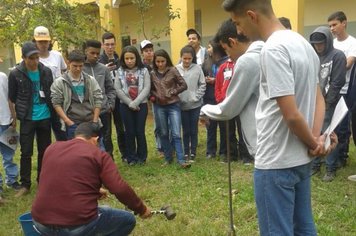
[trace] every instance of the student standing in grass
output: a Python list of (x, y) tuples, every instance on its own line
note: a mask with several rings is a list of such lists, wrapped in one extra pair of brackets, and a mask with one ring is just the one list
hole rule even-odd
[[(321, 156), (327, 153), (324, 147), (324, 136), (320, 136), (321, 129), (324, 117), (325, 106), (322, 94), (318, 85), (319, 61), (318, 57), (311, 45), (298, 33), (285, 29), (273, 12), (271, 0), (225, 0), (223, 6), (226, 11), (230, 12), (233, 21), (237, 27), (238, 33), (243, 34), (252, 40), (264, 40), (265, 44), (261, 52), (261, 65), (260, 94), (256, 109), (257, 139), (257, 149), (255, 158), (254, 187), (260, 233), (262, 235), (316, 235), (311, 206), (311, 180), (310, 173), (312, 156)], [(333, 135), (332, 142), (334, 148), (336, 140)]]
[[(187, 89), (187, 84), (174, 66), (168, 54), (165, 50), (161, 49), (155, 52), (154, 59), (153, 69), (151, 73), (151, 101), (154, 102), (154, 111), (156, 118), (159, 133), (165, 158), (165, 165), (172, 163), (173, 159), (173, 144), (175, 149), (178, 163), (182, 168), (190, 167), (190, 164), (185, 162), (183, 151), (181, 137), (181, 111), (179, 103), (180, 101), (178, 94)], [(171, 136), (172, 145), (169, 138)]]
[(205, 78), (202, 70), (200, 66), (196, 64), (196, 55), (193, 47), (188, 45), (182, 48), (180, 53), (181, 59), (181, 63), (176, 66), (177, 69), (181, 75), (184, 79), (187, 85), (187, 90), (186, 90), (179, 94), (181, 110), (182, 125), (183, 133), (184, 155), (185, 159), (194, 162), (196, 155), (196, 151), (198, 143), (198, 125), (199, 119), (200, 109), (203, 103), (203, 97), (205, 92), (206, 86)]
[(127, 160), (129, 165), (144, 164), (147, 158), (147, 145), (145, 133), (145, 126), (148, 112), (147, 99), (151, 88), (150, 76), (148, 70), (143, 64), (138, 51), (134, 46), (128, 46), (124, 48), (120, 57), (120, 67), (117, 72), (117, 76), (115, 79), (115, 87), (117, 95), (120, 100), (120, 112), (122, 116), (125, 128), (127, 151)]

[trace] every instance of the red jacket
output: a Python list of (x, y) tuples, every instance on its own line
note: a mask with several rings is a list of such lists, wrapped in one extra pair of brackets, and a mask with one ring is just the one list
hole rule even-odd
[(233, 73), (234, 63), (231, 59), (229, 59), (226, 61), (220, 66), (216, 76), (215, 85), (215, 96), (217, 103), (221, 103), (225, 98), (227, 89), (229, 85)]
[(85, 224), (93, 220), (98, 217), (98, 207), (99, 189), (103, 185), (121, 202), (137, 213), (142, 214), (146, 211), (146, 207), (142, 201), (135, 193), (132, 189), (121, 177), (113, 160), (107, 153), (102, 151), (97, 147), (80, 139), (74, 139), (67, 141), (59, 141), (49, 146), (45, 152), (43, 162), (38, 189), (32, 208), (32, 217), (38, 222), (42, 224), (62, 226), (73, 226)]

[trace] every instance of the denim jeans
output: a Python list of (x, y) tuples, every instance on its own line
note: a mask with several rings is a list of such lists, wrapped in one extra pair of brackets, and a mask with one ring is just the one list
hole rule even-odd
[[(18, 173), (18, 169), (17, 165), (13, 162), (13, 159), (15, 152), (14, 150), (4, 144), (0, 142), (0, 150), (3, 160), (2, 159), (3, 165), (3, 167), (5, 171), (5, 182), (7, 185), (11, 185), (15, 182), (17, 181)], [(0, 125), (0, 135), (11, 126), (9, 125)], [(3, 179), (1, 173), (0, 172), (0, 185), (1, 187), (3, 183)]]
[(255, 169), (254, 174), (254, 189), (257, 208), (260, 235), (278, 235), (282, 236), (289, 235), (298, 235), (302, 236), (317, 235), (312, 215), (311, 200), (311, 189), (310, 172), (311, 164), (309, 163), (304, 165), (285, 169)]
[(147, 145), (145, 133), (145, 126), (148, 112), (148, 108), (147, 103), (140, 104), (140, 111), (135, 111), (131, 110), (126, 104), (120, 103), (120, 111), (122, 115), (123, 120), (126, 134), (126, 140), (127, 148), (126, 146), (127, 159), (128, 163), (138, 163), (136, 162), (143, 163), (147, 160)]
[(43, 225), (38, 222), (34, 221), (36, 228), (42, 235), (47, 236), (93, 236), (97, 235), (110, 236), (126, 236), (130, 234), (134, 228), (136, 224), (136, 220), (133, 214), (129, 212), (123, 210), (115, 209), (107, 207), (99, 207), (98, 209), (99, 213), (97, 218), (87, 224), (79, 226), (71, 227), (59, 227), (53, 226)]
[[(172, 160), (173, 144), (175, 149), (178, 163), (185, 163), (183, 152), (181, 137), (181, 110), (178, 102), (172, 104), (166, 105), (162, 105), (154, 104), (155, 113), (156, 117), (158, 131), (160, 138), (166, 161), (171, 162)], [(171, 137), (171, 142), (169, 141)]]
[(39, 181), (40, 171), (41, 171), (42, 161), (43, 155), (46, 149), (51, 143), (51, 126), (50, 119), (46, 119), (42, 120), (35, 121), (29, 120), (20, 120), (20, 140), (21, 150), (20, 167), (21, 185), (29, 189), (31, 185), (31, 176), (32, 162), (31, 158), (33, 154), (34, 139), (36, 135), (38, 157), (37, 160), (37, 181)]
[(200, 111), (200, 107), (184, 111), (181, 111), (182, 127), (183, 133), (183, 137), (184, 153), (185, 155), (194, 154), (195, 156), (198, 143), (198, 126)]

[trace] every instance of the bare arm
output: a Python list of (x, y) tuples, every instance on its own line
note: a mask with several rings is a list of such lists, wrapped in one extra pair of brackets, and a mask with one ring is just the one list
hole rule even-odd
[(312, 132), (315, 137), (319, 137), (321, 132), (321, 129), (323, 124), (325, 112), (325, 103), (324, 98), (322, 94), (319, 86), (317, 86), (317, 88), (316, 95), (317, 93), (316, 99), (316, 103), (314, 117), (314, 121), (313, 125)]
[(353, 65), (356, 61), (356, 57), (351, 56), (347, 58), (346, 70), (347, 69), (348, 71), (351, 67), (352, 68)]

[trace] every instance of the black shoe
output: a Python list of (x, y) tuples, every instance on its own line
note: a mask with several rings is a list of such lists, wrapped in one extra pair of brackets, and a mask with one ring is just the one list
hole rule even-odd
[(311, 171), (311, 176), (318, 174), (320, 174), (321, 170), (320, 171), (320, 167), (313, 167)]
[(17, 182), (12, 183), (14, 184), (8, 185), (8, 187), (14, 189), (12, 190), (19, 191), (21, 189), (21, 185), (16, 181)]
[(215, 154), (207, 154), (206, 158), (209, 159), (215, 158)]
[(325, 182), (330, 182), (334, 180), (336, 176), (336, 172), (334, 171), (327, 171), (327, 172), (324, 176), (322, 180)]

